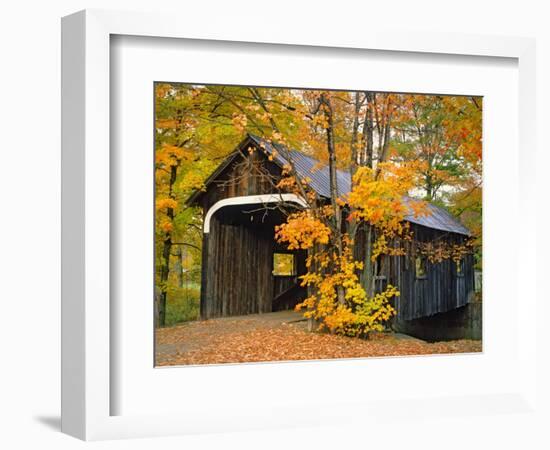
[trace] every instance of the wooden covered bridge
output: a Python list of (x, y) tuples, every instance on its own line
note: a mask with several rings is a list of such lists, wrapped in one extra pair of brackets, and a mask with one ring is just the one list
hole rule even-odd
[[(306, 289), (300, 286), (298, 277), (306, 272), (306, 251), (290, 251), (274, 240), (275, 226), (285, 222), (286, 216), (276, 205), (281, 202), (303, 206), (303, 199), (293, 194), (281, 194), (275, 189), (273, 181), (281, 177), (283, 167), (287, 162), (283, 155), (290, 155), (298, 175), (322, 198), (330, 199), (329, 168), (299, 151), (286, 149), (250, 134), (227, 158), (206, 181), (204, 190), (196, 191), (187, 202), (203, 208), (204, 217), (203, 249), (200, 314), (203, 319), (216, 317), (268, 312), (291, 308), (306, 297)], [(396, 299), (397, 322), (402, 323), (445, 313), (467, 305), (474, 296), (474, 267), (473, 255), (467, 255), (457, 264), (450, 259), (432, 264), (424, 258), (406, 255), (389, 257), (377, 278), (380, 284), (390, 283), (398, 287), (402, 295)], [(407, 216), (416, 240), (426, 242), (437, 240), (458, 243), (465, 241), (471, 234), (458, 220), (439, 207), (429, 203), (429, 214), (421, 217)], [(351, 185), (350, 174), (344, 171), (337, 171), (338, 187), (341, 194), (349, 192)]]

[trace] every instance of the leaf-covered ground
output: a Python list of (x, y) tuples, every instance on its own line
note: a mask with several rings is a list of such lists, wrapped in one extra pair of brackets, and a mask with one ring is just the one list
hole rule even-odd
[(481, 341), (463, 340), (429, 343), (399, 335), (384, 334), (367, 341), (360, 339), (337, 336), (324, 333), (314, 333), (306, 331), (306, 324), (291, 312), (269, 314), (191, 322), (157, 330), (156, 335), (156, 365), (218, 364), (224, 363), (301, 360), (392, 356), (480, 352), (482, 348)]

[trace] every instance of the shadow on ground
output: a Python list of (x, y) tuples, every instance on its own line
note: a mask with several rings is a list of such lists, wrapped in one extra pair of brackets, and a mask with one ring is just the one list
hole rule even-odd
[(61, 431), (61, 420), (60, 416), (35, 416), (34, 419), (36, 422), (40, 423), (44, 426), (54, 431)]

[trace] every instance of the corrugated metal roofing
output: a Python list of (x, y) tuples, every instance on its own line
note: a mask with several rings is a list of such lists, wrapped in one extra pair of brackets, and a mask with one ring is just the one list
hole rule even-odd
[[(311, 180), (308, 184), (322, 197), (330, 198), (330, 181), (328, 164), (323, 165), (317, 160), (299, 151), (293, 149), (289, 150), (285, 147), (279, 144), (272, 144), (268, 141), (259, 137), (253, 135), (249, 135), (251, 139), (268, 153), (272, 155), (277, 163), (282, 166), (289, 163), (284, 155), (289, 155), (299, 176), (303, 179), (309, 178)], [(410, 213), (404, 218), (409, 222), (414, 223), (434, 229), (466, 235), (470, 235), (469, 230), (454, 217), (444, 209), (428, 202), (428, 207), (430, 214), (417, 217), (413, 214), (412, 210), (409, 206)], [(341, 170), (337, 170), (337, 182), (339, 195), (345, 195), (351, 190), (351, 177), (349, 173)], [(406, 198), (404, 203), (408, 204), (412, 199)]]

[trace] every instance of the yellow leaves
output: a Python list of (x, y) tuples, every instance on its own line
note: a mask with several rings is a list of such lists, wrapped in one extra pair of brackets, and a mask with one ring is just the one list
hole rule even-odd
[(334, 210), (331, 205), (325, 205), (327, 206), (320, 207), (320, 212), (321, 216), (326, 218), (328, 219), (334, 216)]
[(340, 334), (347, 334), (345, 329), (349, 328), (349, 324), (354, 323), (356, 318), (350, 307), (339, 304), (337, 305), (332, 314), (328, 315), (324, 318), (324, 323), (328, 328), (332, 332), (343, 332)]
[(188, 171), (183, 177), (179, 185), (179, 189), (184, 192), (189, 192), (193, 190), (204, 190), (204, 175), (198, 172), (192, 171)]
[(243, 133), (246, 128), (248, 121), (248, 120), (245, 114), (242, 114), (234, 113), (232, 117), (232, 123), (235, 128), (240, 132)]
[(268, 153), (268, 157), (269, 161), (272, 161), (279, 156), (279, 152), (277, 150), (273, 149), (269, 155)]
[(403, 203), (403, 197), (407, 192), (409, 185), (404, 185), (402, 180), (395, 177), (389, 176), (384, 172), (390, 166), (384, 166), (380, 168), (380, 175), (376, 176), (376, 171), (368, 167), (363, 167), (359, 169), (354, 177), (354, 185), (351, 191), (348, 195), (348, 202), (351, 207), (355, 208), (355, 214), (356, 218), (362, 219), (374, 226), (381, 229), (388, 229), (392, 231), (399, 231), (399, 224), (404, 218), (407, 209)]
[(439, 263), (445, 260), (450, 259), (456, 262), (458, 262), (467, 255), (472, 253), (475, 240), (469, 239), (462, 242), (456, 243), (444, 241), (415, 242), (416, 251), (421, 255), (426, 257), (432, 263)]
[(159, 210), (164, 210), (169, 209), (167, 208), (175, 209), (178, 205), (177, 201), (171, 198), (157, 198), (156, 203), (155, 201), (156, 209)]
[(326, 129), (329, 127), (329, 123), (325, 115), (315, 115), (312, 120), (312, 122), (313, 126), (320, 127), (324, 129)]
[(400, 254), (400, 251), (389, 244), (393, 238), (407, 239), (409, 234), (409, 225), (405, 220), (405, 216), (412, 213), (417, 217), (430, 214), (426, 202), (407, 198), (407, 192), (415, 186), (415, 180), (417, 176), (418, 164), (414, 162), (401, 164), (389, 163), (380, 163), (376, 170), (365, 166), (358, 170), (353, 179), (353, 186), (351, 191), (348, 195), (348, 203), (353, 209), (352, 218), (365, 221), (374, 227), (377, 233), (377, 238), (374, 244), (372, 256), (373, 261), (381, 254)]
[(249, 104), (245, 106), (245, 108), (246, 110), (255, 112), (259, 110), (260, 108), (261, 107), (257, 104)]
[(330, 233), (330, 229), (308, 211), (304, 211), (290, 215), (286, 223), (276, 227), (276, 239), (280, 242), (285, 242), (290, 250), (297, 249), (306, 249), (311, 248), (316, 244), (328, 244)]
[[(306, 310), (304, 314), (305, 318), (313, 318), (319, 321), (322, 328), (327, 328), (330, 332), (350, 336), (365, 336), (374, 331), (382, 332), (385, 328), (384, 324), (396, 314), (396, 310), (390, 304), (391, 298), (399, 296), (399, 291), (389, 284), (388, 289), (368, 299), (361, 287), (357, 284), (349, 289), (345, 299), (350, 300), (344, 304), (337, 302), (335, 288), (327, 279), (323, 279), (320, 285), (318, 295), (309, 297), (296, 307), (296, 311)], [(355, 291), (360, 294), (356, 296)]]
[(317, 273), (313, 272), (309, 272), (299, 277), (302, 281), (301, 282), (301, 286), (305, 287), (306, 286), (315, 284), (319, 284), (322, 280), (321, 276)]
[(277, 184), (277, 188), (282, 191), (291, 192), (297, 191), (297, 184), (295, 178), (292, 176), (286, 176), (282, 178), (281, 178), (279, 182)]
[[(385, 291), (369, 298), (361, 285), (357, 272), (363, 268), (362, 262), (353, 260), (351, 242), (346, 238), (342, 256), (330, 251), (321, 251), (309, 256), (307, 261), (308, 273), (300, 277), (302, 281), (301, 285), (311, 287), (314, 293), (297, 306), (296, 311), (305, 310), (304, 314), (305, 318), (313, 318), (320, 322), (321, 328), (327, 328), (330, 332), (350, 336), (364, 336), (373, 331), (383, 331), (385, 323), (396, 313), (389, 301), (400, 294), (395, 287), (389, 285)], [(340, 288), (344, 291), (344, 302), (339, 302), (337, 293)]]
[[(396, 312), (390, 303), (391, 299), (399, 295), (398, 290), (391, 285), (383, 292), (369, 298), (359, 279), (359, 273), (363, 268), (363, 262), (353, 259), (353, 241), (347, 236), (343, 236), (341, 252), (328, 245), (331, 237), (330, 229), (323, 223), (323, 209), (320, 210), (321, 218), (315, 217), (309, 210), (291, 215), (286, 223), (276, 228), (276, 239), (287, 244), (289, 249), (316, 249), (306, 259), (307, 274), (300, 276), (301, 286), (310, 288), (313, 293), (295, 308), (299, 311), (303, 311), (304, 317), (316, 319), (322, 328), (326, 328), (332, 333), (350, 336), (367, 336), (371, 331), (383, 331), (386, 323)], [(387, 250), (388, 242), (382, 234), (376, 242), (374, 250), (377, 254)], [(330, 211), (328, 205), (325, 210)]]
[(273, 116), (271, 113), (267, 112), (258, 112), (256, 115), (257, 119), (265, 122), (269, 121)]
[(276, 131), (272, 133), (273, 141), (280, 142), (284, 141), (283, 136), (280, 132)]
[(288, 174), (291, 173), (292, 169), (291, 165), (287, 163), (285, 163), (282, 168), (282, 170), (283, 176)]

